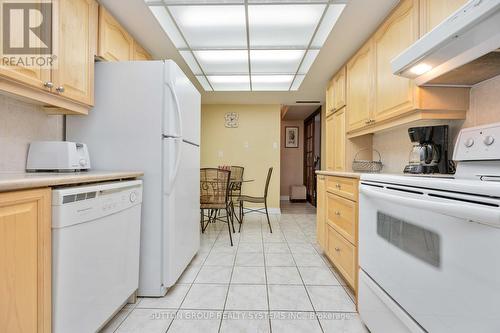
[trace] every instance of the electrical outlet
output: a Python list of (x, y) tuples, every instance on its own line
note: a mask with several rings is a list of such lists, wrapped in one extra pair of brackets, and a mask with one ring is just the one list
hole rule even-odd
[(219, 158), (223, 158), (224, 154), (222, 150), (221, 150), (219, 151), (218, 152), (218, 156)]

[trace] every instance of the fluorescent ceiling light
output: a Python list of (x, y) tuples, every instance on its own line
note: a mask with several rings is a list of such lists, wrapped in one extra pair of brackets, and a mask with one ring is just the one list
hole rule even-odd
[(301, 85), (305, 77), (305, 75), (302, 75), (300, 74), (296, 76), (290, 89), (292, 91), (297, 91)]
[(176, 27), (174, 22), (171, 18), (167, 11), (166, 7), (152, 6), (150, 8), (152, 12), (161, 26), (167, 34), (172, 42), (178, 49), (187, 47), (183, 38)]
[(308, 50), (306, 54), (300, 67), (297, 73), (306, 74), (309, 70), (316, 58), (319, 53), (319, 50)]
[(279, 73), (286, 74), (295, 73), (304, 55), (305, 50), (250, 50), (251, 69), (253, 73), (261, 73), (265, 74), (274, 73)]
[(208, 81), (206, 77), (204, 76), (199, 76), (197, 75), (196, 77), (202, 86), (205, 90), (206, 91), (211, 91), (213, 90)]
[(180, 51), (181, 56), (182, 56), (192, 71), (194, 75), (201, 75), (203, 74), (201, 69), (198, 65), (198, 64), (191, 51)]
[(250, 91), (250, 80), (249, 76), (237, 75), (231, 75), (229, 76), (207, 76), (208, 80), (215, 91), (219, 90), (220, 91)]
[(203, 69), (207, 75), (228, 74), (249, 74), (248, 59), (248, 52), (245, 50), (208, 50), (206, 51), (193, 51)]
[(294, 75), (252, 75), (251, 79), (252, 81), (252, 89), (255, 91), (288, 91), (293, 81)]
[(249, 37), (250, 47), (295, 46), (305, 48), (308, 46), (325, 8), (325, 5), (254, 5), (248, 7), (249, 25)]
[(297, 90), (311, 67), (324, 43), (340, 16), (345, 6), (326, 0), (158, 0), (145, 0), (151, 10), (205, 90), (209, 91), (250, 90)]
[(322, 47), (333, 28), (337, 22), (343, 11), (346, 5), (344, 4), (333, 4), (329, 6), (329, 7), (323, 18), (322, 22), (318, 28), (315, 37), (312, 42), (311, 46), (316, 47)]

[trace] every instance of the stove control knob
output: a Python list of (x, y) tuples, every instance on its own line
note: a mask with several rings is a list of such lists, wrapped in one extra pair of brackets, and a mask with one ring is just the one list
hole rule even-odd
[(87, 164), (85, 159), (80, 159), (79, 162), (80, 166), (84, 167), (86, 164)]
[(465, 142), (465, 144), (464, 142), (465, 147), (469, 148), (473, 146), (474, 144), (475, 143), (473, 138), (468, 138)]
[(495, 138), (493, 136), (489, 135), (485, 137), (483, 141), (486, 146), (490, 146), (495, 142)]
[(134, 203), (137, 199), (137, 194), (136, 192), (132, 192), (131, 194), (130, 192), (130, 196), (129, 199), (131, 203)]

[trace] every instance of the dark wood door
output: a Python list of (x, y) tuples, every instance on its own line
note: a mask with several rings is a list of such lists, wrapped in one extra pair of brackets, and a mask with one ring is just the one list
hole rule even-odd
[(316, 207), (317, 198), (316, 179), (316, 175), (315, 171), (320, 169), (321, 151), (321, 116), (320, 109), (315, 112), (304, 121), (304, 182), (306, 187), (307, 201)]

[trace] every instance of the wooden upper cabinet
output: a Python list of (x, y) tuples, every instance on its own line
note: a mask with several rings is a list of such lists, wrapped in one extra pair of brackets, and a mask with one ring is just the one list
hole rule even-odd
[(134, 41), (134, 55), (133, 60), (141, 61), (152, 60), (152, 58), (150, 54), (138, 43)]
[(333, 80), (331, 80), (328, 85), (327, 87), (326, 94), (326, 114), (329, 115), (333, 112), (334, 112), (334, 89)]
[(0, 193), (0, 327), (0, 332), (19, 333), (51, 333), (51, 218), (50, 189), (35, 190)]
[(89, 105), (93, 105), (94, 93), (94, 57), (96, 53), (96, 44), (97, 14), (98, 4), (93, 0), (62, 0), (56, 2), (57, 19), (58, 27), (54, 31), (59, 42), (56, 49), (56, 53), (58, 61), (57, 66), (53, 72), (53, 81), (54, 87), (52, 91), (64, 97)]
[(370, 39), (354, 56), (347, 64), (346, 96), (348, 103), (347, 107), (348, 111), (348, 130), (352, 131), (363, 127), (370, 122), (373, 78), (373, 47)]
[(333, 81), (333, 89), (334, 91), (333, 96), (333, 105), (334, 111), (338, 111), (346, 105), (346, 71), (345, 67), (341, 67), (343, 68), (334, 76)]
[(99, 31), (98, 54), (99, 58), (106, 61), (128, 61), (134, 59), (134, 40), (120, 24), (103, 6), (99, 6)]
[(419, 15), (418, 8), (418, 0), (404, 0), (399, 6), (377, 31), (373, 38), (375, 61), (375, 96), (373, 113), (372, 117), (374, 121), (380, 121), (406, 112), (415, 109), (415, 85), (412, 80), (398, 76), (392, 74), (391, 60), (397, 56), (417, 40), (419, 33), (418, 29), (419, 25), (418, 20)]
[(345, 171), (346, 167), (346, 137), (345, 122), (346, 118), (345, 109), (343, 109), (333, 114), (333, 135), (334, 139), (333, 148), (333, 170), (338, 171)]
[[(50, 81), (51, 77), (51, 68), (47, 68), (27, 67), (19, 65), (15, 65), (11, 66), (0, 66), (0, 74), (2, 76), (30, 86), (42, 89), (45, 89), (44, 85)], [(23, 40), (23, 30), (17, 30), (9, 32), (14, 35), (16, 40)], [(0, 24), (0, 36), (3, 36), (3, 24)], [(3, 17), (3, 6), (0, 6), (0, 17)], [(0, 57), (4, 57), (3, 46), (0, 50)], [(36, 0), (34, 1), (29, 1), (32, 3), (42, 3), (42, 0)]]
[(468, 1), (466, 0), (420, 0), (420, 36), (424, 35), (430, 31), (438, 25)]

